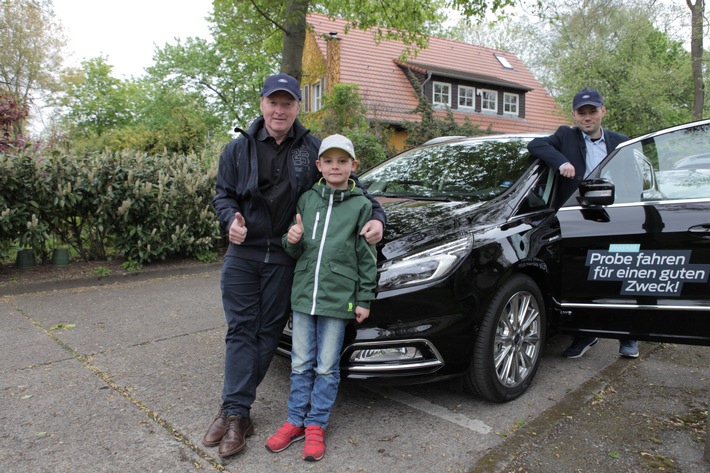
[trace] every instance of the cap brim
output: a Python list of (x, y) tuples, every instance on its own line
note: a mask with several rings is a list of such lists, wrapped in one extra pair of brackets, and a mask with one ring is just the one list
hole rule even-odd
[(603, 107), (602, 106), (603, 104), (599, 102), (593, 101), (584, 101), (576, 106), (574, 109), (575, 111), (582, 107), (586, 105), (591, 105), (597, 108)]
[(344, 151), (347, 154), (353, 159), (357, 159), (356, 158), (353, 153), (342, 147), (333, 145), (335, 146), (330, 146), (324, 149), (320, 150), (319, 151), (319, 157), (325, 153), (326, 152), (332, 149), (336, 149)]
[(288, 89), (284, 88), (275, 88), (263, 93), (262, 92), (262, 96), (267, 96), (267, 97), (278, 91), (282, 91), (287, 92), (291, 95), (297, 100), (301, 101), (301, 98)]

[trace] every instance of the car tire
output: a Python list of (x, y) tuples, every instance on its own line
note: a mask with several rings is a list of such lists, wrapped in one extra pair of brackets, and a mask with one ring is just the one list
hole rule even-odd
[(464, 377), (466, 388), (474, 394), (492, 402), (504, 402), (512, 400), (524, 393), (531, 383), (539, 365), (544, 344), (546, 324), (545, 309), (542, 294), (533, 280), (526, 275), (518, 274), (509, 279), (496, 292), (488, 304), (474, 341), (474, 351), (470, 365)]

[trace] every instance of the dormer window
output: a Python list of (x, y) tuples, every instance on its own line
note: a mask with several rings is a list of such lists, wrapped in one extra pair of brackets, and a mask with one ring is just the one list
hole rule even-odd
[(481, 101), (481, 110), (484, 111), (497, 113), (497, 102), (498, 94), (496, 90), (480, 89)]
[(474, 110), (475, 106), (475, 88), (466, 86), (459, 86), (458, 91), (458, 104), (459, 108), (465, 108)]
[(443, 107), (451, 107), (451, 88), (450, 84), (446, 83), (438, 82), (433, 82), (433, 105)]

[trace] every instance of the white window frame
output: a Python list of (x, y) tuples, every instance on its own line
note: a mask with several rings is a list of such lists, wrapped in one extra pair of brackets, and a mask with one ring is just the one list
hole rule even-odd
[(479, 90), (481, 97), (481, 111), (486, 112), (497, 113), (498, 109), (497, 106), (498, 92), (494, 90), (486, 89), (481, 89)]
[(311, 111), (313, 112), (317, 111), (321, 108), (322, 92), (322, 86), (321, 81), (312, 85), (311, 89), (312, 93), (312, 107)]
[[(445, 107), (451, 107), (451, 83), (438, 82), (434, 81), (432, 85), (432, 102), (434, 106)], [(437, 88), (440, 90), (437, 93)], [(445, 93), (443, 89), (446, 89)], [(442, 100), (445, 99), (446, 101)]]
[(518, 94), (504, 92), (504, 96), (503, 111), (504, 114), (517, 115), (519, 114), (519, 103), (520, 99)]
[[(458, 91), (458, 109), (467, 109), (474, 110), (476, 103), (476, 91), (475, 87), (465, 86), (459, 86)], [(470, 105), (468, 104), (462, 103), (462, 97), (465, 101), (470, 99)]]

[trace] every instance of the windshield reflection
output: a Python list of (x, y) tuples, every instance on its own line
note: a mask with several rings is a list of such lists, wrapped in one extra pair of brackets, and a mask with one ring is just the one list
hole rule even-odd
[(505, 192), (512, 184), (518, 180), (529, 165), (526, 140), (473, 140), (466, 142), (461, 142), (417, 148), (401, 154), (371, 169), (359, 177), (360, 182), (375, 196), (444, 200), (473, 200), (478, 201), (489, 200)]

